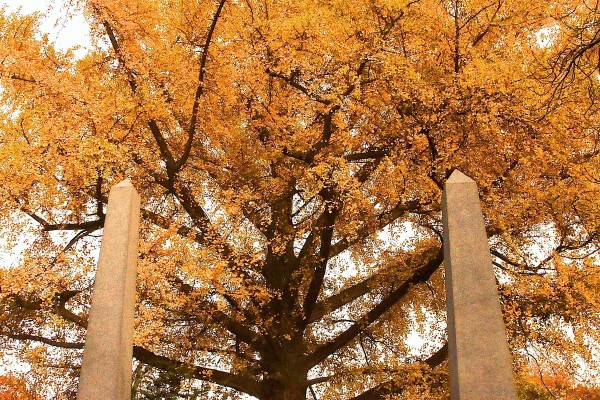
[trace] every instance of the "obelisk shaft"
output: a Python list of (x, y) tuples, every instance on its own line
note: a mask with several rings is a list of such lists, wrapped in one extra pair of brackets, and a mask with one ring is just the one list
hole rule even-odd
[(85, 344), (77, 400), (121, 400), (130, 399), (131, 383), (134, 321), (136, 267), (137, 262), (140, 198), (131, 183), (127, 180), (113, 187), (110, 192), (98, 266), (94, 286)]
[(449, 352), (451, 400), (515, 400), (516, 396), (509, 349), (499, 299), (476, 183), (471, 179), (456, 170), (445, 184), (443, 199), (444, 255), (445, 259)]

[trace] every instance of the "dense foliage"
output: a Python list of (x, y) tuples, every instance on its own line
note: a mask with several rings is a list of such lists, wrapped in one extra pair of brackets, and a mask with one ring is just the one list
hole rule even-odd
[(0, 13), (0, 216), (6, 248), (23, 250), (17, 262), (0, 271), (0, 340), (5, 351), (33, 366), (28, 378), (44, 380), (47, 392), (69, 399), (75, 391), (97, 252), (109, 187), (129, 177), (143, 197), (136, 321), (134, 390), (138, 398), (242, 398), (246, 393), (261, 399), (382, 399), (389, 395), (406, 399), (435, 399), (447, 396), (440, 200), (444, 182), (456, 167), (478, 181), (517, 373), (540, 375), (558, 369), (581, 384), (593, 380), (598, 361), (600, 287), (600, 139), (599, 88), (600, 11), (594, 1), (440, 0), (219, 0), (73, 0), (71, 6), (83, 10), (92, 28), (93, 50), (82, 56), (56, 49), (38, 30), (38, 17)]

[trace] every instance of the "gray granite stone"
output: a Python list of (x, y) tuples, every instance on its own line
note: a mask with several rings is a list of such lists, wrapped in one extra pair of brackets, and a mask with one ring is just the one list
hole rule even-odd
[(490, 253), (476, 182), (460, 172), (456, 170), (446, 182), (443, 197), (444, 255), (445, 259), (449, 352), (451, 400), (515, 400), (516, 396), (510, 355)]
[(140, 197), (128, 179), (112, 187), (110, 192), (98, 266), (94, 287), (85, 344), (77, 400), (130, 400), (134, 322), (136, 266), (137, 266)]

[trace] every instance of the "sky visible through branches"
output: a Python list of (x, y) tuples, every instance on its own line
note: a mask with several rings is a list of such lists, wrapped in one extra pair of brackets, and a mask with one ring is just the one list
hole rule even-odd
[[(423, 389), (445, 388), (443, 367), (429, 374), (427, 357), (445, 341), (445, 314), (441, 246), (440, 196), (445, 179), (456, 168), (478, 182), (518, 375), (543, 370), (530, 359), (549, 352), (547, 369), (570, 362), (565, 376), (583, 375), (582, 384), (598, 370), (598, 332), (590, 324), (598, 315), (599, 186), (600, 110), (582, 89), (599, 90), (595, 65), (585, 81), (576, 81), (570, 70), (590, 60), (575, 57), (574, 64), (549, 65), (577, 42), (568, 28), (595, 16), (583, 11), (579, 19), (557, 18), (555, 8), (541, 1), (534, 16), (530, 2), (441, 1), (365, 0), (349, 6), (340, 0), (210, 2), (149, 0), (114, 2), (110, 0), (0, 1), (2, 66), (0, 86), (3, 222), (0, 234), (0, 302), (5, 307), (0, 332), (7, 341), (0, 356), (14, 360), (9, 367), (38, 380), (68, 382), (71, 397), (76, 393), (78, 365), (109, 188), (128, 177), (146, 200), (138, 272), (137, 361), (173, 373), (184, 359), (195, 374), (218, 370), (207, 381), (266, 400), (303, 397), (307, 386), (316, 385), (317, 397), (334, 399), (366, 393), (400, 393), (410, 370), (438, 382)], [(71, 348), (44, 363), (43, 347), (9, 340), (39, 338)], [(143, 367), (139, 375), (154, 385), (159, 376)], [(559, 86), (547, 82), (558, 71)]]
[(54, 43), (60, 49), (65, 50), (77, 46), (81, 47), (79, 52), (85, 52), (85, 47), (89, 45), (89, 27), (83, 16), (79, 13), (75, 12), (65, 17), (64, 11), (67, 6), (64, 1), (38, 0), (30, 0), (26, 1), (16, 0), (1, 0), (0, 7), (7, 7), (8, 12), (14, 12), (19, 11), (20, 13), (27, 14), (38, 12), (43, 15), (43, 23), (40, 29), (49, 35), (49, 40)]
[[(83, 56), (90, 44), (89, 26), (82, 14), (70, 7), (65, 1), (37, 0), (30, 0), (26, 2), (19, 0), (1, 0), (0, 8), (4, 7), (10, 12), (17, 12), (23, 14), (40, 13), (42, 17), (41, 31), (48, 35), (48, 39), (60, 50), (75, 49), (77, 56)], [(28, 246), (28, 239), (24, 237), (21, 245), (8, 250), (0, 238), (0, 251), (3, 255), (0, 262), (0, 268), (11, 266), (17, 263), (20, 256), (20, 252)], [(407, 337), (406, 342), (412, 350), (412, 356), (417, 356), (422, 352), (422, 348), (426, 343), (425, 337), (431, 336), (432, 332), (428, 328), (423, 331), (415, 330)], [(13, 357), (5, 357), (0, 365), (0, 375), (13, 371), (27, 371), (29, 366), (17, 363)], [(64, 245), (70, 240), (70, 236), (60, 232), (51, 232), (55, 241)], [(411, 236), (411, 227), (405, 226), (407, 230), (404, 234), (407, 238)], [(355, 270), (350, 259), (346, 257), (350, 270)], [(383, 231), (378, 235), (382, 238), (388, 235), (387, 231)], [(346, 270), (337, 272), (342, 274), (353, 273)], [(99, 253), (99, 241), (97, 241), (97, 249)], [(446, 326), (439, 326), (442, 331)], [(331, 270), (327, 274), (336, 273)], [(415, 322), (415, 328), (419, 325)]]

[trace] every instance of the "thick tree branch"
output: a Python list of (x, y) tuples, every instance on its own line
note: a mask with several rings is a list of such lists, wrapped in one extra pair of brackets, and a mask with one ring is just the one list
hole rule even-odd
[(234, 334), (237, 338), (246, 343), (254, 350), (264, 355), (269, 351), (268, 346), (263, 337), (259, 334), (252, 331), (243, 325), (237, 322), (226, 314), (222, 312), (216, 311), (213, 318), (217, 321), (223, 323), (223, 326), (230, 332)]
[(349, 287), (342, 290), (336, 294), (331, 296), (316, 304), (315, 306), (309, 322), (314, 322), (320, 319), (324, 316), (357, 299), (370, 292), (375, 287), (378, 280), (378, 276), (371, 276)]
[[(205, 210), (195, 198), (193, 194), (188, 187), (182, 184), (175, 187), (173, 180), (157, 179), (157, 183), (169, 191), (179, 202), (185, 211), (200, 231), (194, 237), (199, 244), (208, 240), (215, 244), (215, 248), (218, 250), (220, 255), (232, 265), (234, 263), (231, 257), (234, 253), (233, 249), (229, 246), (213, 226)], [(153, 222), (168, 226), (169, 221), (157, 214), (143, 210), (142, 215), (151, 217)], [(188, 235), (192, 233), (186, 226), (179, 229), (182, 234)]]
[(172, 360), (166, 357), (158, 355), (150, 351), (139, 346), (134, 346), (133, 353), (134, 357), (140, 361), (146, 364), (165, 371), (174, 372), (185, 377), (197, 379), (232, 388), (256, 397), (260, 397), (262, 393), (259, 382), (250, 377), (214, 369), (191, 365), (178, 361)]
[[(224, 328), (236, 337), (236, 339), (248, 344), (253, 350), (259, 353), (264, 354), (269, 351), (267, 343), (263, 336), (253, 331), (243, 324), (219, 309), (212, 303), (205, 301), (201, 301), (195, 300), (195, 306), (202, 310), (207, 315), (217, 324), (221, 324)], [(181, 293), (188, 295), (194, 291), (193, 287), (176, 276), (172, 278), (172, 282)], [(247, 311), (243, 309), (228, 295), (222, 295), (237, 311), (241, 311), (248, 320), (255, 319)]]
[(368, 293), (372, 290), (380, 286), (384, 281), (387, 285), (391, 285), (399, 279), (398, 273), (400, 272), (401, 265), (406, 265), (410, 268), (417, 268), (418, 264), (422, 261), (424, 257), (422, 253), (419, 254), (410, 254), (405, 260), (386, 266), (384, 270), (374, 274), (363, 280), (348, 287), (316, 304), (310, 323), (313, 322), (349, 303)]
[(431, 368), (435, 368), (436, 366), (440, 365), (445, 361), (447, 360), (448, 356), (448, 343), (446, 342), (441, 348), (425, 360), (422, 362), (424, 362), (430, 366)]
[[(143, 362), (161, 369), (186, 373), (192, 371), (191, 377), (223, 385), (255, 395), (258, 384), (253, 380), (225, 372), (187, 365), (152, 353), (135, 345), (134, 350), (134, 356)], [(216, 312), (214, 318), (224, 324), (228, 330), (255, 349), (265, 351), (264, 342), (258, 335), (232, 320), (225, 313)], [(68, 291), (55, 294), (56, 304), (52, 311), (69, 321), (74, 323), (83, 328), (87, 328), (87, 320), (73, 313), (65, 308), (65, 304), (77, 291)], [(39, 336), (20, 334), (11, 334), (13, 339), (24, 340), (36, 340), (54, 346), (69, 348), (82, 348), (84, 344), (74, 343), (64, 343)], [(14, 295), (13, 299), (16, 305), (26, 309), (36, 311), (42, 309), (42, 301), (30, 301)], [(9, 336), (7, 333), (2, 335)]]
[(375, 321), (405, 296), (413, 285), (427, 281), (431, 276), (439, 267), (443, 260), (443, 252), (441, 248), (436, 251), (432, 259), (420, 268), (414, 271), (411, 277), (393, 291), (349, 328), (332, 340), (322, 345), (307, 357), (306, 361), (309, 366), (315, 366), (324, 360), (336, 351), (345, 346), (357, 336), (361, 332)]
[[(418, 361), (420, 363), (424, 363), (428, 365), (432, 368), (442, 364), (448, 358), (448, 346), (446, 342), (444, 345), (431, 356), (424, 360)], [(380, 395), (393, 393), (383, 391), (384, 388), (391, 388), (392, 380), (390, 380), (379, 385), (360, 395), (362, 396), (366, 396), (377, 393)], [(331, 375), (329, 376), (323, 376), (307, 380), (307, 386), (328, 382), (336, 378), (336, 375)], [(376, 368), (374, 369), (368, 369), (364, 371), (378, 373), (382, 372), (382, 368)]]
[[(83, 328), (87, 328), (87, 322), (86, 318), (80, 316), (67, 309), (66, 308), (66, 302), (72, 297), (71, 293), (79, 293), (75, 291), (67, 291), (54, 294), (54, 304), (51, 311), (60, 316), (64, 319), (73, 323)], [(42, 309), (42, 300), (33, 300), (33, 301), (25, 299), (19, 296), (11, 296), (15, 304), (22, 308), (33, 311), (38, 311)]]
[(104, 217), (93, 221), (89, 221), (78, 223), (65, 223), (57, 224), (48, 222), (48, 221), (36, 214), (28, 211), (27, 210), (23, 210), (25, 213), (41, 225), (44, 231), (71, 230), (80, 230), (93, 231), (102, 228), (104, 223)]
[(305, 327), (308, 325), (321, 289), (326, 271), (328, 262), (330, 258), (331, 245), (333, 234), (335, 219), (339, 210), (332, 204), (328, 202), (332, 195), (331, 189), (325, 191), (323, 196), (325, 200), (324, 225), (321, 233), (319, 255), (319, 259), (308, 288), (307, 293), (303, 305), (304, 314), (301, 326)]
[[(106, 31), (120, 67), (125, 71), (128, 83), (133, 93), (137, 93), (137, 82), (133, 73), (126, 65), (117, 37), (113, 28), (107, 20), (103, 20), (102, 24)], [(158, 146), (161, 155), (167, 166), (168, 174), (171, 178), (175, 169), (175, 161), (166, 141), (159, 128), (156, 120), (150, 118), (148, 125)]]
[(20, 340), (35, 341), (39, 342), (55, 347), (70, 349), (83, 349), (84, 343), (69, 342), (65, 342), (52, 339), (36, 335), (27, 334), (23, 333), (14, 334), (9, 332), (0, 332), (0, 336), (3, 336), (15, 340)]
[(5, 74), (7, 78), (11, 79), (25, 82), (30, 83), (37, 83), (37, 80), (36, 80), (32, 78), (28, 78), (9, 72), (3, 73), (5, 72), (0, 71), (0, 78), (2, 78)]
[(282, 80), (309, 97), (311, 99), (322, 104), (327, 105), (332, 103), (329, 99), (324, 99), (319, 96), (312, 94), (305, 86), (298, 82), (298, 78), (300, 75), (300, 71), (296, 70), (291, 73), (289, 77), (285, 75), (267, 68), (266, 73), (273, 78), (277, 78)]
[(344, 238), (334, 244), (331, 250), (331, 258), (346, 250), (353, 245), (363, 240), (388, 225), (408, 212), (423, 212), (422, 209), (424, 205), (418, 200), (410, 200), (408, 201), (399, 203), (391, 210), (380, 214), (375, 223), (366, 225), (358, 229), (356, 235), (351, 239)]
[(349, 154), (343, 157), (349, 161), (358, 161), (381, 158), (389, 155), (389, 149), (376, 149), (372, 150)]
[[(355, 397), (351, 400), (383, 400), (388, 398), (390, 394), (402, 393), (403, 385), (393, 379), (392, 379), (378, 385)], [(423, 362), (433, 368), (441, 364), (447, 359), (448, 351), (448, 345), (446, 343), (435, 353)]]
[[(159, 369), (180, 374), (187, 377), (202, 380), (235, 389), (254, 396), (258, 396), (261, 393), (259, 383), (252, 378), (214, 369), (191, 365), (172, 360), (166, 357), (157, 355), (142, 347), (138, 346), (134, 346), (133, 351), (133, 356), (141, 362)], [(41, 336), (22, 333), (18, 333), (4, 332), (0, 331), (0, 335), (14, 340), (20, 340), (37, 341), (55, 347), (70, 349), (84, 349), (84, 343), (59, 341)]]
[(218, 6), (209, 29), (202, 53), (198, 78), (198, 83), (194, 98), (190, 122), (188, 129), (188, 137), (181, 157), (175, 164), (174, 169), (174, 173), (178, 172), (186, 162), (190, 154), (196, 130), (197, 121), (199, 109), (200, 99), (204, 90), (204, 80), (209, 49), (216, 26), (226, 0), (221, 0)]
[[(323, 227), (324, 219), (324, 213), (322, 213), (315, 223), (303, 245), (297, 257), (299, 261), (303, 260), (306, 256), (314, 254), (315, 250), (314, 245), (317, 232)], [(355, 178), (361, 183), (367, 182), (367, 180), (375, 170), (381, 161), (381, 158), (377, 158), (364, 164), (356, 173)], [(336, 251), (334, 255), (330, 255), (330, 259), (342, 251)], [(347, 193), (341, 193), (339, 197), (343, 197)]]

